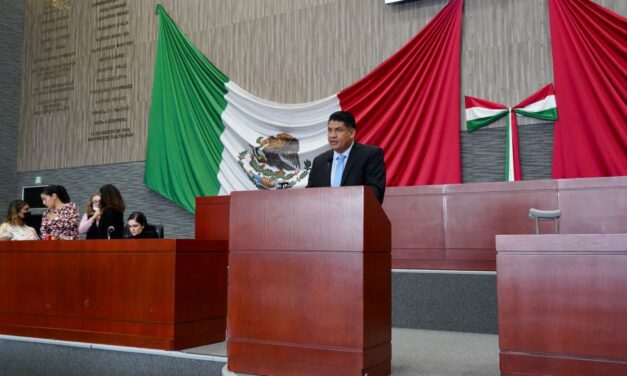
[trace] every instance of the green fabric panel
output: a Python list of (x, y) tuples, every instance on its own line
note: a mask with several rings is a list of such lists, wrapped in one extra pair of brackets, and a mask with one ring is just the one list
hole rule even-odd
[(524, 116), (538, 119), (542, 120), (553, 121), (557, 120), (558, 118), (557, 108), (552, 108), (547, 110), (536, 112), (529, 112), (518, 109), (514, 110), (516, 114)]
[(472, 132), (483, 127), (488, 125), (496, 121), (504, 116), (509, 112), (505, 109), (504, 111), (493, 116), (467, 121), (467, 128), (468, 132)]
[(221, 72), (194, 46), (173, 21), (161, 5), (157, 5), (156, 12), (159, 16), (159, 25), (153, 89), (148, 136), (145, 177), (144, 181), (146, 185), (191, 212), (195, 210), (195, 197), (217, 195), (220, 189), (220, 184), (217, 178), (224, 148), (219, 137), (225, 129), (220, 116), (228, 104), (224, 98), (227, 91), (225, 84), (229, 79)]

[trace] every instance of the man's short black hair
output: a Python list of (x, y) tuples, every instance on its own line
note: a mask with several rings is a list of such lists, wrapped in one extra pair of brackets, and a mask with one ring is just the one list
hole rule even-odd
[(344, 123), (344, 125), (348, 128), (357, 130), (356, 129), (356, 124), (354, 116), (349, 112), (345, 111), (338, 111), (333, 113), (332, 113), (329, 118), (328, 122), (332, 121), (336, 121)]

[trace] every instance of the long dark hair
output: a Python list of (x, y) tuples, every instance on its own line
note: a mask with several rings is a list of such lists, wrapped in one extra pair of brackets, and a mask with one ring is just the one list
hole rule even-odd
[(8, 208), (7, 213), (3, 221), (12, 225), (24, 225), (23, 218), (19, 217), (19, 213), (21, 209), (28, 205), (27, 201), (19, 200), (15, 200), (10, 203)]
[(106, 184), (100, 188), (99, 192), (101, 197), (100, 207), (103, 212), (107, 208), (111, 208), (121, 213), (123, 213), (126, 207), (123, 199), (118, 189), (114, 185), (110, 184)]
[(52, 196), (54, 193), (62, 203), (65, 204), (69, 203), (71, 201), (69, 195), (64, 187), (60, 185), (49, 185), (42, 190), (42, 193), (48, 196)]
[(145, 215), (141, 212), (136, 211), (131, 213), (127, 220), (127, 222), (131, 220), (134, 220), (142, 226), (145, 227), (147, 226), (147, 220)]

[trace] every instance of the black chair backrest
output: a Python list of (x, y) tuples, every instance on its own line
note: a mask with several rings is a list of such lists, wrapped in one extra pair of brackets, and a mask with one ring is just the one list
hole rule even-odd
[(150, 225), (146, 226), (147, 228), (152, 227), (154, 232), (155, 231), (158, 235), (158, 238), (162, 239), (163, 237), (164, 239), (164, 227), (162, 224)]

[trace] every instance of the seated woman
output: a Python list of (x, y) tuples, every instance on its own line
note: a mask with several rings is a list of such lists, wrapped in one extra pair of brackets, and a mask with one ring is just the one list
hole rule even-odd
[(79, 239), (78, 228), (78, 210), (74, 202), (70, 202), (70, 198), (65, 188), (60, 185), (51, 185), (44, 188), (41, 195), (42, 202), (47, 208), (43, 214), (41, 227), (40, 231), (43, 239), (59, 239), (70, 240)]
[(99, 193), (91, 195), (89, 200), (85, 208), (85, 213), (82, 218), (80, 222), (78, 230), (80, 234), (86, 235), (86, 239), (98, 239), (98, 224), (102, 213), (100, 210), (100, 202), (101, 198)]
[(127, 235), (129, 239), (157, 238), (159, 238), (159, 234), (154, 227), (147, 224), (147, 220), (145, 216), (142, 212), (132, 212), (128, 219), (128, 227), (130, 232), (131, 233)]
[(24, 219), (29, 213), (30, 208), (27, 202), (20, 200), (13, 200), (10, 204), (3, 222), (0, 225), (0, 240), (38, 240), (39, 238), (35, 229), (25, 224)]
[(97, 225), (97, 233), (94, 237), (100, 239), (114, 238), (121, 239), (123, 236), (124, 222), (123, 217), (126, 206), (118, 189), (114, 185), (108, 184), (101, 187), (99, 191), (100, 197), (100, 209), (102, 213)]

